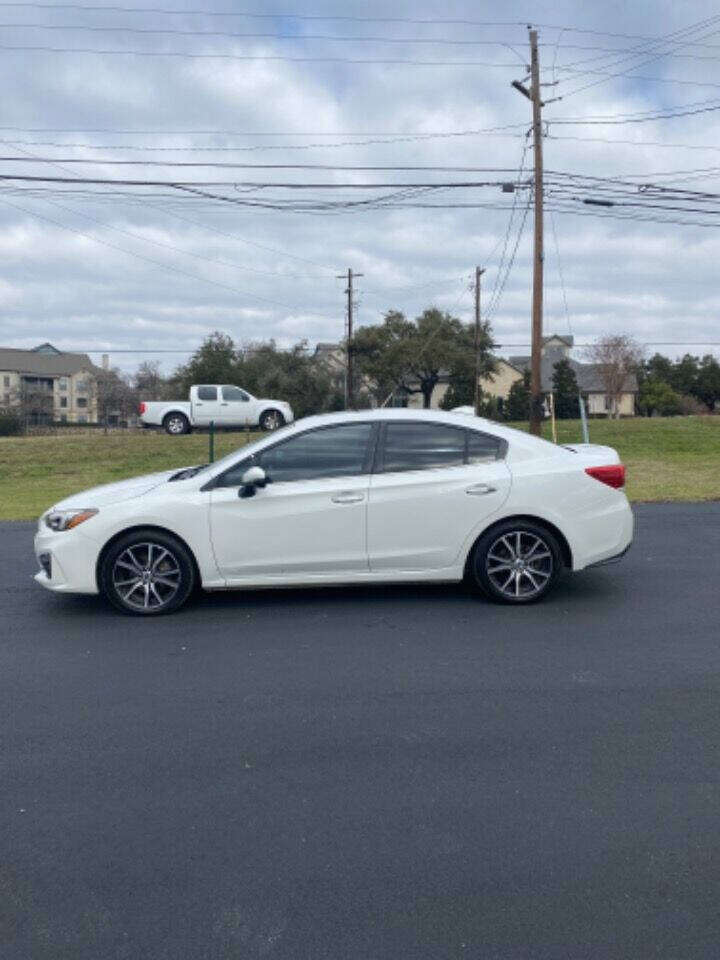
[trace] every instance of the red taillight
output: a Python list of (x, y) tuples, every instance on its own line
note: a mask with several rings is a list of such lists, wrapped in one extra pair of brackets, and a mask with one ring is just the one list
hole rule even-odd
[(612, 465), (589, 467), (584, 471), (590, 476), (597, 480), (617, 489), (621, 489), (625, 483), (625, 466), (621, 463)]
[(139, 414), (141, 415), (145, 413), (146, 411), (146, 403), (142, 401), (139, 405)]

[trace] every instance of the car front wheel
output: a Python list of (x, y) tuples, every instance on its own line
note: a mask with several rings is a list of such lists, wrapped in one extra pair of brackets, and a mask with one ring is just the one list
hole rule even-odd
[(156, 530), (131, 532), (114, 543), (104, 556), (100, 570), (99, 583), (101, 591), (116, 608), (129, 615), (151, 616), (172, 612), (184, 604), (195, 587), (196, 577), (194, 563), (186, 547), (172, 536)]
[(538, 601), (548, 593), (555, 584), (563, 569), (563, 556), (556, 537), (541, 525), (530, 522), (508, 521), (493, 528), (484, 534), (477, 543), (473, 552), (471, 568), (476, 583), (487, 596), (496, 601), (511, 604), (524, 604)]

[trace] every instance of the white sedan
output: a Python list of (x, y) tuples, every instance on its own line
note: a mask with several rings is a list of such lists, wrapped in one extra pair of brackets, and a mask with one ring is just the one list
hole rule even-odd
[(516, 605), (536, 601), (548, 593), (564, 569), (579, 570), (621, 557), (631, 544), (634, 519), (623, 488), (625, 471), (614, 449), (590, 445), (556, 446), (520, 431), (456, 412), (381, 410), (315, 416), (288, 426), (211, 464), (154, 474), (95, 488), (62, 501), (41, 516), (35, 542), (39, 584), (56, 592), (102, 594), (124, 613), (152, 616), (176, 610), (197, 590), (302, 585), (471, 580), (488, 598)]

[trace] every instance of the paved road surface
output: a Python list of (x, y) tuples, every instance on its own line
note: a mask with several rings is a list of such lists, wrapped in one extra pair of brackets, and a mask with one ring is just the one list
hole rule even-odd
[(98, 599), (53, 597), (32, 584), (31, 524), (0, 525), (0, 599), (4, 629), (0, 643), (0, 954), (4, 960), (439, 960), (450, 958), (521, 960), (707, 960), (720, 955), (720, 504), (638, 507), (637, 543), (623, 564), (577, 575), (541, 607), (514, 610), (489, 605), (461, 588), (397, 588), (214, 595), (173, 617), (142, 623), (111, 612)]

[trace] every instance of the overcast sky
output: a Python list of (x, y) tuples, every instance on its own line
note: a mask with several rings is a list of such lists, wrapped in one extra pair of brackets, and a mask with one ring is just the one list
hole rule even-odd
[[(202, 7), (198, 0), (163, 0), (167, 12), (137, 13), (143, 0), (119, 0), (114, 10), (3, 3), (0, 124), (3, 175), (160, 182), (158, 186), (69, 184), (6, 180), (0, 185), (1, 345), (26, 347), (48, 339), (61, 348), (111, 354), (111, 362), (128, 370), (155, 356), (169, 371), (216, 328), (243, 342), (274, 337), (280, 345), (341, 339), (344, 325), (344, 281), (335, 276), (352, 267), (357, 273), (357, 322), (375, 324), (390, 307), (412, 316), (432, 304), (469, 320), (473, 309), (469, 281), (476, 264), (484, 267), (483, 296), (497, 341), (512, 346), (529, 342), (532, 214), (524, 218), (529, 192), (502, 193), (500, 182), (527, 181), (533, 166), (527, 138), (531, 106), (510, 84), (525, 77), (528, 21), (539, 28), (542, 75), (546, 104), (545, 166), (551, 171), (720, 193), (720, 19), (707, 2), (549, 3), (318, 1), (286, 6), (300, 17), (270, 17), (282, 4), (218, 2), (214, 12), (243, 11), (237, 16), (168, 12)], [(546, 242), (545, 329), (588, 341), (607, 332), (630, 333), (642, 342), (687, 341), (687, 345), (657, 347), (670, 355), (708, 352), (718, 332), (720, 233), (713, 225), (713, 198), (661, 198), (642, 189), (621, 199), (641, 206), (609, 208), (584, 205), (589, 189), (552, 194), (549, 184)], [(398, 167), (383, 171), (171, 166), (171, 162)], [(397, 193), (403, 185), (469, 182), (491, 185)], [(197, 182), (224, 202), (162, 185)], [(258, 188), (259, 183), (336, 184), (334, 189)], [(317, 209), (317, 202), (372, 200), (360, 207)], [(88, 159), (134, 161), (120, 165), (67, 162)], [(660, 112), (684, 115), (646, 120)], [(365, 183), (398, 186), (357, 189)]]

